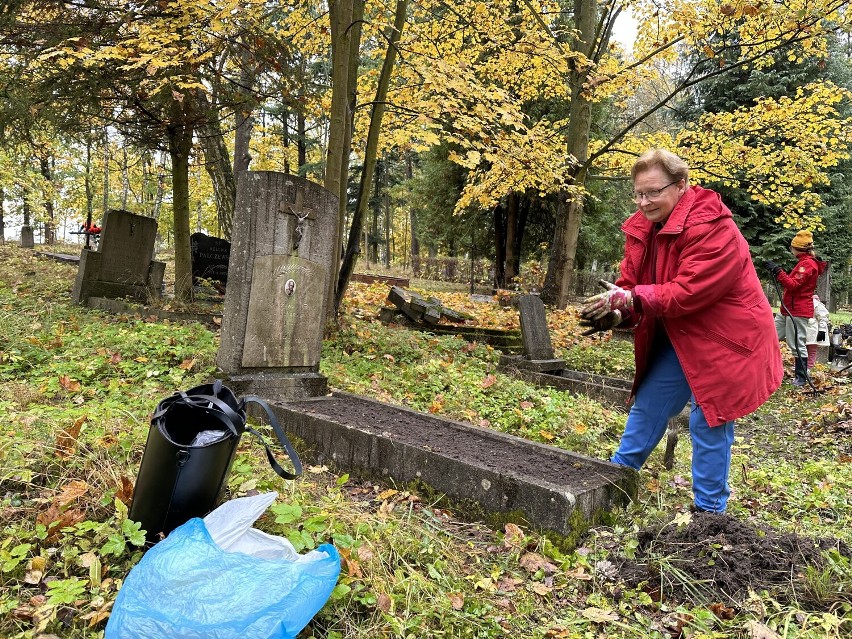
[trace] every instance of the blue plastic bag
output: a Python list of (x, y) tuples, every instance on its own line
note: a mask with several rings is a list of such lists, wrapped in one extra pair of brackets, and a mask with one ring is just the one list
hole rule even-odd
[(129, 573), (118, 595), (106, 628), (105, 639), (293, 639), (324, 605), (336, 584), (340, 570), (340, 557), (334, 546), (327, 544), (301, 556), (286, 539), (267, 534), (250, 527), (277, 497), (275, 492), (226, 502), (203, 519), (195, 518), (172, 531), (167, 538), (154, 546)]

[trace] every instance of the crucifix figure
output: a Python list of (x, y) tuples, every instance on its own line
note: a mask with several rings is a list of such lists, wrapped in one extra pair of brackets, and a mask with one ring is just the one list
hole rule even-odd
[(282, 212), (292, 215), (296, 218), (296, 224), (292, 234), (293, 240), (293, 251), (297, 251), (305, 232), (305, 223), (309, 220), (315, 220), (316, 216), (314, 211), (305, 207), (303, 202), (304, 198), (303, 190), (299, 189), (296, 191), (295, 206), (288, 204), (282, 205)]

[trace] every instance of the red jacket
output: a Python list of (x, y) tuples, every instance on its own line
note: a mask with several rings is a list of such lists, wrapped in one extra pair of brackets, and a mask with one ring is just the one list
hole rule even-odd
[(780, 386), (783, 374), (781, 354), (771, 309), (754, 268), (747, 243), (717, 193), (694, 185), (681, 198), (656, 237), (656, 270), (651, 274), (650, 245), (653, 226), (638, 210), (621, 226), (627, 237), (618, 286), (632, 290), (636, 300), (630, 322), (634, 325), (636, 370), (633, 389), (634, 394), (647, 370), (657, 322), (661, 322), (676, 352), (691, 390), (710, 426), (716, 426), (753, 412)]
[(781, 309), (781, 314), (810, 318), (814, 316), (813, 295), (816, 289), (818, 277), (826, 270), (828, 263), (817, 259), (808, 253), (800, 253), (797, 257), (797, 264), (789, 276), (782, 270), (777, 274), (777, 279), (784, 287), (783, 302)]

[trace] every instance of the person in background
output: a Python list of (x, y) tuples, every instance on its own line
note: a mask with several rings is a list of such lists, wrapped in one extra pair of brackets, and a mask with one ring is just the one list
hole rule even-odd
[(828, 334), (829, 330), (829, 313), (827, 309), (820, 299), (818, 295), (814, 294), (813, 298), (814, 308), (814, 316), (809, 319), (807, 328), (806, 345), (808, 355), (807, 360), (807, 369), (810, 370), (814, 365), (816, 361), (816, 357), (819, 346), (829, 346)]
[(101, 233), (102, 229), (98, 226), (92, 223), (84, 222), (81, 226), (81, 232), (85, 234), (92, 235), (97, 235)]
[(791, 241), (791, 250), (797, 262), (789, 275), (778, 264), (770, 260), (766, 261), (766, 266), (775, 278), (784, 288), (781, 305), (780, 313), (775, 316), (776, 335), (778, 340), (785, 340), (794, 358), (793, 386), (801, 387), (807, 383), (808, 355), (806, 344), (808, 322), (814, 315), (813, 298), (819, 276), (826, 270), (828, 263), (816, 257), (812, 232), (807, 230), (800, 230)]
[(731, 492), (728, 485), (735, 420), (754, 411), (780, 386), (783, 370), (779, 345), (774, 335), (772, 311), (752, 263), (748, 245), (718, 193), (689, 183), (688, 166), (681, 158), (667, 150), (657, 149), (645, 153), (632, 165), (633, 199), (639, 209), (622, 225), (626, 240), (620, 278), (614, 283), (600, 282), (609, 290), (586, 300), (580, 314), (586, 335), (620, 326), (634, 329), (635, 377), (632, 390), (633, 401), (621, 441), (610, 461), (639, 470), (665, 434), (669, 419), (680, 413), (691, 399), (690, 423), (694, 511), (723, 512)]

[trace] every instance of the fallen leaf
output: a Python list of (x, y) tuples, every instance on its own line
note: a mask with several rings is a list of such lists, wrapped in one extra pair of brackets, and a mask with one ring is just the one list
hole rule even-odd
[(720, 603), (714, 603), (709, 606), (709, 608), (719, 619), (726, 620), (734, 619), (735, 613), (734, 609), (727, 607)]
[(377, 607), (381, 610), (386, 613), (390, 611), (392, 606), (392, 602), (389, 596), (384, 593), (380, 593), (377, 598)]
[(497, 380), (496, 376), (492, 374), (487, 374), (481, 383), (481, 388), (486, 389), (493, 385)]
[(113, 364), (117, 364), (121, 362), (122, 358), (121, 354), (119, 352), (115, 352), (111, 354), (110, 359), (110, 363)]
[(116, 492), (115, 497), (124, 504), (129, 506), (132, 500), (134, 489), (134, 485), (131, 479), (123, 475), (120, 478), (121, 488)]
[(64, 507), (81, 497), (89, 490), (89, 486), (85, 481), (79, 480), (72, 480), (63, 487), (62, 491), (58, 496), (54, 498), (54, 502), (60, 507)]
[(532, 585), (532, 590), (536, 593), (542, 596), (549, 595), (552, 591), (552, 587), (549, 587), (542, 583), (537, 582)]
[(553, 574), (556, 570), (556, 566), (548, 561), (542, 555), (532, 552), (528, 552), (521, 556), (519, 562), (520, 566), (529, 572), (534, 573), (541, 569), (546, 574)]
[(673, 522), (677, 527), (681, 527), (690, 524), (693, 518), (691, 513), (687, 512), (683, 512), (678, 514), (673, 518)]
[(399, 493), (399, 491), (392, 489), (387, 489), (377, 495), (376, 498), (377, 501), (383, 501)]
[(607, 623), (617, 621), (619, 618), (617, 614), (611, 611), (595, 607), (589, 607), (582, 611), (582, 615), (588, 619), (596, 623)]
[(508, 611), (513, 614), (516, 610), (516, 606), (510, 599), (503, 598), (495, 602), (495, 605)]
[(72, 392), (76, 392), (81, 390), (81, 384), (77, 381), (73, 379), (66, 375), (59, 376), (59, 382), (62, 387), (66, 390)]
[(532, 408), (533, 408), (534, 404), (532, 402), (526, 401), (522, 401), (520, 404), (520, 408), (523, 410), (528, 410)]
[(184, 359), (178, 366), (178, 368), (188, 371), (191, 370), (196, 363), (196, 359), (195, 358), (191, 359)]
[(751, 620), (745, 625), (750, 634), (751, 639), (780, 639), (780, 636), (762, 623), (755, 620)]
[(515, 591), (518, 586), (525, 582), (523, 581), (525, 580), (511, 577), (504, 577), (499, 580), (496, 585), (498, 590), (504, 592), (511, 592)]
[(73, 456), (82, 425), (87, 421), (88, 416), (82, 416), (76, 420), (70, 427), (64, 430), (60, 429), (57, 434), (55, 444), (57, 457), (67, 459)]
[(451, 593), (448, 595), (452, 608), (455, 610), (461, 610), (464, 605), (464, 595), (461, 593)]
[(584, 581), (589, 581), (593, 579), (592, 575), (588, 574), (583, 566), (578, 566), (576, 569), (568, 571), (564, 574), (567, 578), (572, 579)]
[(510, 546), (520, 547), (523, 544), (525, 536), (522, 529), (517, 525), (513, 523), (507, 523), (504, 527), (505, 536), (503, 541)]

